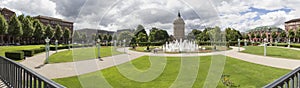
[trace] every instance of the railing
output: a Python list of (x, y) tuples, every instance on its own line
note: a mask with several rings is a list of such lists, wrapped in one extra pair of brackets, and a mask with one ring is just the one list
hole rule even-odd
[(266, 88), (299, 88), (300, 86), (300, 67), (298, 67), (298, 68), (287, 74), (283, 76), (271, 83), (263, 87)]
[(1, 80), (10, 88), (66, 88), (57, 83), (42, 76), (28, 68), (22, 65), (4, 57), (1, 57), (0, 55), (0, 80)]

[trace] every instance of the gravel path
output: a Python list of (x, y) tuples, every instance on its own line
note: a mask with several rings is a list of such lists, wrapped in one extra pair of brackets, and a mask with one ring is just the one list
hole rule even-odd
[[(203, 53), (181, 54), (159, 54), (147, 53), (139, 52), (128, 50), (128, 48), (125, 49), (126, 50), (126, 54), (122, 54), (101, 58), (105, 61), (101, 61), (98, 59), (94, 59), (81, 61), (73, 62), (59, 63), (43, 65), (43, 63), (45, 59), (45, 53), (42, 53), (28, 58), (20, 63), (42, 75), (48, 78), (52, 79), (57, 78), (61, 78), (79, 75), (83, 74), (97, 71), (124, 63), (145, 55), (154, 56), (172, 56), (176, 57), (181, 56), (200, 56), (215, 55), (220, 54), (246, 61), (267, 66), (288, 69), (294, 69), (300, 66), (300, 60), (294, 60), (281, 58), (267, 57), (249, 54), (243, 53), (238, 52), (238, 48), (236, 47), (232, 47), (233, 48), (232, 50), (224, 51), (209, 53)], [(124, 48), (118, 48), (118, 51), (123, 52)], [(51, 50), (50, 55), (56, 52), (52, 51)], [(64, 51), (66, 50), (61, 50), (58, 52)], [(245, 48), (241, 48), (242, 51)], [(36, 67), (40, 67), (41, 68), (36, 68)]]

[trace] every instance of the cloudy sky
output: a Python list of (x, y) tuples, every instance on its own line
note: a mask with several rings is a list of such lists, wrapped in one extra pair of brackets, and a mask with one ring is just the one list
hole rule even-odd
[(232, 27), (241, 31), (245, 31), (260, 26), (276, 26), (284, 29), (284, 22), (296, 18), (300, 18), (300, 0), (0, 0), (0, 7), (8, 8), (14, 11), (18, 14), (22, 14), (34, 16), (38, 15), (42, 15), (56, 17), (75, 22), (75, 29), (88, 28), (95, 28), (112, 31), (129, 28), (135, 28), (139, 24), (143, 24), (148, 31), (152, 27), (156, 27), (167, 30), (168, 32), (172, 34), (172, 23), (174, 19), (176, 19), (178, 11), (180, 11), (183, 18), (185, 20), (187, 33), (192, 29), (202, 29), (205, 27), (220, 26), (221, 28)]

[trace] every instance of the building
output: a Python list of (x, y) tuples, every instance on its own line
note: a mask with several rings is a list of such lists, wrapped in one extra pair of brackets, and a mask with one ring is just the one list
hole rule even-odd
[(183, 19), (182, 20), (181, 15), (179, 11), (178, 13), (178, 17), (174, 20), (173, 25), (173, 30), (174, 36), (177, 40), (180, 39), (184, 39), (185, 35), (185, 23)]
[(112, 35), (116, 32), (103, 30), (98, 29), (86, 28), (77, 30), (76, 31), (80, 33), (85, 33), (89, 35), (97, 34), (97, 33), (105, 35)]
[[(277, 27), (261, 26), (262, 27), (257, 27), (253, 29), (247, 31), (248, 36), (249, 36), (251, 37), (249, 37), (251, 41), (258, 42), (262, 42), (263, 40), (262, 36), (265, 34), (267, 41), (273, 42), (272, 41), (273, 39), (273, 41), (277, 38), (272, 38), (271, 34), (272, 32), (276, 32), (276, 33), (279, 37), (280, 33), (284, 32), (284, 30), (281, 30), (283, 29)], [(254, 34), (254, 37), (253, 37), (250, 35)]]
[(300, 24), (300, 18), (296, 19), (293, 19), (286, 22), (285, 23), (285, 30), (287, 31), (291, 30), (295, 30), (299, 28)]
[(73, 22), (67, 21), (57, 18), (50, 17), (46, 16), (44, 16), (38, 15), (40, 16), (33, 17), (33, 18), (38, 20), (46, 26), (49, 25), (53, 28), (57, 27), (55, 26), (57, 25), (59, 25), (63, 28), (61, 29), (68, 28), (69, 28), (72, 33), (73, 31)]
[(15, 12), (12, 11), (6, 8), (0, 8), (0, 14), (4, 16), (7, 22), (8, 21), (9, 22), (12, 16), (15, 15)]

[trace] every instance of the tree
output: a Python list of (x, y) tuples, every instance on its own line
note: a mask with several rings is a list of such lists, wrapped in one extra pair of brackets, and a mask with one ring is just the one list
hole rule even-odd
[(22, 37), (23, 32), (21, 23), (16, 16), (17, 15), (13, 15), (10, 22), (9, 23), (9, 27), (8, 31), (9, 35), (13, 37), (13, 42), (14, 44), (16, 38), (17, 40), (21, 35)]
[(25, 38), (26, 42), (26, 43), (30, 42), (30, 40), (33, 36), (34, 30), (35, 30), (32, 23), (30, 19), (26, 17), (25, 19), (24, 17), (23, 24), (23, 37)]
[(137, 42), (147, 42), (147, 35), (144, 33), (139, 33), (138, 37), (137, 38)]
[(65, 28), (63, 33), (63, 37), (66, 44), (71, 37), (71, 33), (69, 28)]
[(73, 41), (75, 42), (79, 42), (81, 38), (81, 36), (79, 32), (78, 31), (74, 31), (73, 36)]
[(43, 25), (39, 22), (41, 21), (35, 20), (34, 19), (34, 23), (33, 21), (35, 30), (33, 36), (35, 37), (36, 41), (36, 43), (40, 43), (40, 41), (43, 37), (44, 39), (45, 34)]
[(107, 35), (104, 35), (103, 39), (104, 41), (108, 41), (108, 39)]
[(276, 39), (278, 36), (276, 32), (275, 31), (271, 33), (272, 39), (272, 41)]
[(63, 35), (63, 31), (61, 27), (62, 26), (56, 25), (54, 38), (57, 40), (61, 39)]
[(188, 39), (195, 39), (197, 35), (199, 35), (202, 31), (195, 29), (194, 29), (188, 34), (187, 38), (188, 36)]
[(7, 22), (4, 17), (4, 16), (0, 14), (0, 33), (1, 39), (1, 43), (4, 44), (4, 38), (3, 40), (4, 35), (8, 33), (8, 26)]
[(134, 36), (136, 37), (134, 39), (131, 39), (135, 41), (135, 39), (136, 38), (137, 38), (140, 33), (142, 33), (146, 34), (147, 40), (148, 42), (148, 36), (146, 32), (144, 27), (142, 25), (138, 25), (134, 33)]
[(130, 42), (133, 37), (134, 37), (133, 33), (126, 31), (124, 31), (120, 33), (118, 37), (118, 41), (124, 42), (122, 41), (125, 40), (127, 41), (125, 42)]
[(165, 42), (170, 38), (167, 32), (167, 31), (155, 28), (153, 28), (150, 30), (149, 41), (152, 42)]
[(252, 39), (255, 38), (255, 34), (253, 32), (250, 34)]
[(111, 42), (113, 38), (112, 39), (112, 35), (109, 35), (108, 41)]
[(47, 25), (45, 32), (45, 37), (49, 37), (47, 38), (52, 39), (54, 35), (54, 29), (49, 25)]
[(295, 32), (293, 30), (289, 30), (288, 33), (288, 38), (291, 39), (295, 38)]
[(297, 42), (300, 42), (300, 28), (298, 28), (295, 33), (295, 38), (297, 38)]
[(265, 39), (267, 37), (266, 34), (267, 33), (262, 33), (262, 39)]
[(284, 40), (285, 42), (286, 36), (286, 32), (282, 32), (281, 34), (280, 32), (280, 36), (281, 40)]
[(84, 44), (85, 43), (87, 38), (87, 34), (85, 33), (80, 34), (82, 35), (81, 40)]

